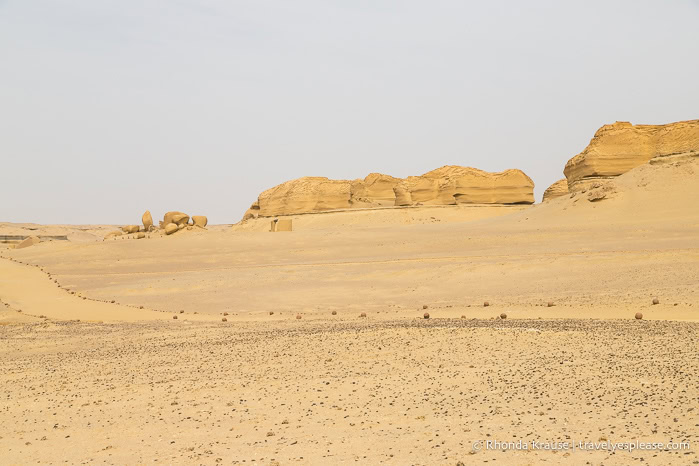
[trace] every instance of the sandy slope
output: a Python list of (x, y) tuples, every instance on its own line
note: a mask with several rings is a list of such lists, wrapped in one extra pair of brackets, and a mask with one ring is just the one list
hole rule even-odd
[[(463, 222), (374, 220), (365, 212), (308, 216), (293, 233), (269, 233), (221, 227), (141, 240), (42, 243), (22, 250), (0, 249), (0, 400), (0, 448), (7, 462), (209, 463), (282, 464), (457, 464), (695, 464), (699, 432), (696, 343), (699, 335), (699, 160), (639, 167), (604, 187), (601, 201), (598, 192), (577, 193), (507, 215)], [(691, 451), (616, 452), (472, 452), (472, 441), (484, 439), (691, 441)], [(645, 315), (641, 322), (632, 318), (639, 310)], [(422, 319), (425, 304), (431, 319)]]

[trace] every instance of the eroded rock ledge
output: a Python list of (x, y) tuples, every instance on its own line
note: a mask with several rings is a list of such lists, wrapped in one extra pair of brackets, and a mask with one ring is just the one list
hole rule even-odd
[(583, 191), (592, 183), (601, 179), (608, 179), (622, 174), (653, 159), (699, 156), (699, 119), (661, 125), (633, 125), (628, 122), (619, 122), (603, 126), (598, 130), (585, 150), (568, 161), (564, 171), (570, 192)]
[(495, 174), (469, 167), (455, 166), (445, 166), (419, 176), (413, 176), (403, 179), (377, 173), (370, 174), (363, 179), (349, 180), (333, 180), (323, 177), (306, 177), (288, 181), (261, 193), (257, 200), (245, 214), (244, 219), (325, 211), (329, 210), (397, 206), (476, 204), (530, 204), (534, 203), (533, 182), (522, 170), (511, 169)]

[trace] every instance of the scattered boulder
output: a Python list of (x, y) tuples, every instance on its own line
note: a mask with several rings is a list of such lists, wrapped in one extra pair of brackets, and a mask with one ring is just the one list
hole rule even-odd
[(173, 315), (172, 317), (175, 321), (176, 319), (177, 321), (178, 317), (177, 315)]
[(136, 239), (142, 239), (146, 237), (146, 234), (143, 232), (139, 232), (138, 234), (137, 232)]
[(484, 307), (487, 307), (491, 304), (487, 301), (484, 302)]
[(206, 216), (192, 216), (192, 221), (194, 226), (202, 227), (203, 228), (207, 226), (208, 222), (208, 220)]
[(653, 298), (652, 303), (654, 305), (658, 305), (660, 302), (658, 298), (656, 297), (657, 298)]
[(426, 312), (425, 312), (423, 316), (424, 319), (428, 319), (430, 318), (430, 314)]
[(137, 225), (129, 225), (122, 227), (122, 231), (127, 234), (137, 233), (139, 231), (140, 227)]
[(507, 314), (505, 313), (501, 313), (500, 316), (501, 320), (502, 318), (503, 320), (507, 318)]
[(225, 317), (224, 316), (221, 320), (223, 321), (221, 322), (227, 322), (227, 318)]
[(165, 214), (163, 220), (162, 225), (166, 225), (170, 223), (174, 223), (177, 225), (184, 223), (185, 224), (189, 222), (189, 217), (187, 214), (177, 211), (170, 211)]
[(41, 242), (41, 239), (36, 236), (31, 236), (23, 240), (15, 246), (15, 249), (21, 249), (26, 248), (32, 246)]
[(122, 231), (114, 231), (107, 233), (104, 238), (104, 239), (108, 239), (114, 237), (120, 236), (124, 234), (123, 233)]
[(172, 223), (169, 223), (165, 225), (164, 230), (167, 235), (170, 235), (175, 232), (178, 231), (178, 227), (176, 224)]
[(142, 223), (144, 227), (145, 231), (150, 231), (154, 224), (153, 221), (150, 211), (147, 210), (142, 216)]
[(635, 315), (635, 319), (639, 320), (643, 319), (643, 314), (641, 312), (637, 312)]

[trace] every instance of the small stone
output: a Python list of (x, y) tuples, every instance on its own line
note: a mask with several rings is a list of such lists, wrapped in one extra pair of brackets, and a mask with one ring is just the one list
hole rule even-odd
[(178, 316), (177, 315), (173, 315), (173, 319), (176, 320), (178, 319)]
[(430, 318), (430, 314), (426, 312), (425, 312), (423, 316), (424, 319), (428, 319)]
[(635, 315), (635, 319), (639, 320), (643, 319), (643, 314), (641, 312), (637, 312)]
[(550, 301), (547, 303), (548, 308), (549, 307), (553, 307), (554, 305), (554, 303)]
[(300, 319), (302, 318), (301, 314), (297, 314), (296, 317), (296, 319)]
[(426, 304), (421, 307), (424, 309), (428, 309), (428, 304), (427, 306)]
[(222, 320), (222, 322), (227, 322), (227, 318), (225, 317), (223, 317)]
[(275, 313), (273, 311), (269, 311), (269, 315), (273, 315)]
[(367, 317), (366, 313), (364, 312), (363, 311), (360, 315), (360, 317), (363, 317), (361, 318)]
[(503, 320), (507, 318), (507, 314), (505, 313), (501, 313), (500, 316), (501, 320), (502, 318)]
[(484, 307), (487, 307), (491, 304), (487, 301), (484, 302)]
[(337, 311), (333, 310), (331, 314), (333, 315), (337, 315)]
[(186, 311), (183, 310), (180, 310), (179, 313), (182, 314)]
[(659, 300), (656, 296), (654, 299), (653, 297), (652, 304), (655, 305), (659, 304), (660, 301)]

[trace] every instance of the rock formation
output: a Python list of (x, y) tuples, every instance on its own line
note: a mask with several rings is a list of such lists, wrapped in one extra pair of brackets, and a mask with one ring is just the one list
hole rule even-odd
[(31, 236), (27, 238), (26, 238), (19, 243), (15, 245), (15, 249), (21, 249), (32, 246), (41, 242), (40, 238), (36, 236)]
[(570, 192), (586, 190), (590, 182), (620, 175), (655, 158), (699, 156), (699, 119), (662, 125), (633, 125), (627, 122), (618, 122), (600, 127), (585, 150), (568, 161), (564, 170)]
[(192, 216), (192, 221), (194, 226), (196, 226), (204, 228), (208, 224), (208, 220), (206, 216)]
[(142, 223), (144, 227), (145, 231), (150, 231), (151, 227), (154, 225), (152, 217), (150, 211), (146, 211), (142, 216)]
[(165, 225), (164, 230), (167, 235), (169, 235), (177, 231), (178, 231), (179, 227), (175, 224), (173, 223), (169, 223)]
[(499, 173), (490, 173), (469, 167), (445, 166), (420, 176), (413, 176), (403, 179), (376, 173), (372, 173), (363, 179), (351, 180), (332, 180), (322, 177), (306, 177), (288, 181), (261, 193), (257, 200), (244, 215), (244, 219), (299, 214), (341, 209), (421, 205), (490, 204), (530, 204), (534, 202), (533, 192), (534, 182), (520, 170), (509, 170)]
[(138, 225), (129, 225), (122, 227), (122, 231), (125, 233), (129, 234), (133, 233), (137, 233), (139, 230), (140, 229)]
[(562, 179), (557, 181), (550, 186), (546, 189), (543, 195), (543, 202), (565, 195), (569, 193), (568, 188), (568, 183), (566, 179)]

